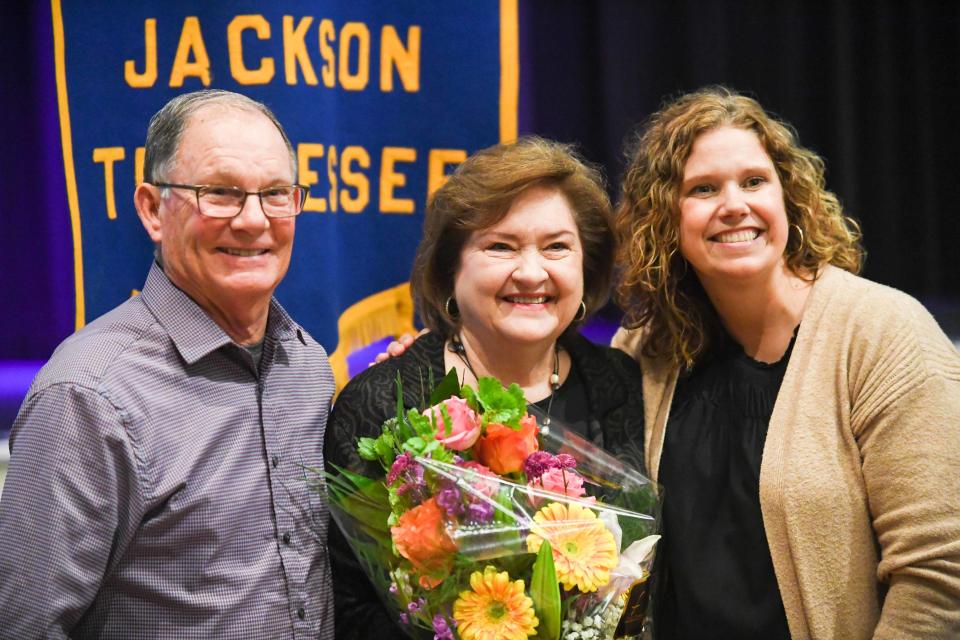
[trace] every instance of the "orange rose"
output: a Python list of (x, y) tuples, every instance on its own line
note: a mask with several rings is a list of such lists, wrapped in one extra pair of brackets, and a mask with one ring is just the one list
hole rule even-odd
[(452, 565), (452, 555), (456, 550), (456, 545), (447, 534), (444, 525), (442, 508), (432, 498), (406, 512), (400, 517), (397, 525), (391, 528), (393, 541), (399, 553), (410, 561), (421, 575), (420, 584), (426, 588), (431, 588), (437, 585), (448, 575)]
[(515, 430), (499, 423), (491, 423), (487, 425), (485, 435), (481, 437), (472, 448), (477, 460), (488, 467), (497, 474), (504, 474), (521, 471), (524, 460), (529, 454), (538, 449), (537, 434), (538, 430), (535, 418), (529, 415), (520, 420), (521, 429)]

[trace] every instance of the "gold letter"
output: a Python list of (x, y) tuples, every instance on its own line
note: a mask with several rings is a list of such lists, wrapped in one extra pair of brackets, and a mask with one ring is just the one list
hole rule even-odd
[(416, 158), (416, 150), (412, 148), (384, 147), (382, 154), (380, 186), (380, 213), (399, 213), (410, 214), (414, 212), (414, 200), (394, 197), (394, 188), (406, 186), (406, 175), (395, 172), (395, 162), (414, 162)]
[(285, 15), (283, 19), (283, 34), (285, 73), (287, 85), (297, 85), (297, 63), (299, 63), (306, 83), (315, 86), (318, 82), (311, 61), (308, 55), (305, 43), (305, 36), (313, 20), (310, 16), (302, 18), (294, 28), (293, 23), (293, 17)]
[(243, 58), (242, 32), (248, 29), (254, 30), (258, 39), (263, 40), (269, 40), (271, 33), (270, 25), (262, 15), (241, 15), (236, 17), (229, 23), (227, 31), (230, 67), (233, 78), (241, 85), (267, 84), (271, 81), (275, 73), (274, 59), (270, 58), (261, 58), (259, 68), (252, 70), (246, 67)]
[[(323, 157), (324, 153), (324, 145), (313, 143), (299, 143), (297, 147), (298, 165), (298, 173), (300, 183), (310, 187), (318, 184), (319, 177), (317, 173), (310, 169), (310, 159)], [(309, 194), (315, 190), (310, 189), (304, 205), (304, 210), (314, 212), (327, 212), (327, 204), (324, 198), (311, 197)]]
[(330, 145), (328, 150), (327, 159), (327, 171), (330, 188), (328, 198), (331, 212), (336, 212), (338, 207), (337, 180), (336, 170), (337, 166), (337, 150), (334, 145)]
[[(339, 63), (339, 74), (341, 86), (346, 90), (353, 91), (359, 91), (365, 88), (369, 80), (369, 58), (370, 40), (369, 31), (364, 23), (356, 22), (348, 22), (344, 26), (340, 34)], [(351, 74), (349, 69), (350, 53), (350, 43), (351, 39), (356, 39), (358, 44), (357, 73)]]
[(351, 165), (355, 162), (364, 169), (370, 169), (370, 156), (364, 148), (359, 146), (347, 146), (341, 154), (341, 178), (344, 184), (356, 188), (356, 197), (351, 196), (345, 188), (340, 191), (340, 201), (343, 211), (350, 213), (358, 213), (364, 210), (369, 202), (369, 181), (366, 175), (352, 170)]
[(392, 66), (396, 67), (405, 91), (410, 92), (419, 92), (420, 50), (420, 41), (421, 29), (418, 25), (409, 27), (407, 37), (408, 45), (405, 49), (393, 25), (386, 25), (382, 28), (381, 37), (380, 78), (380, 87), (383, 92), (393, 92), (393, 73)]
[(126, 60), (124, 66), (124, 75), (128, 86), (136, 88), (146, 88), (151, 87), (155, 84), (157, 77), (156, 22), (155, 18), (147, 18), (144, 23), (145, 61), (145, 66), (143, 74), (136, 72), (134, 60)]
[(107, 214), (108, 219), (113, 220), (117, 219), (117, 214), (115, 202), (114, 183), (114, 162), (125, 159), (125, 151), (123, 147), (109, 147), (105, 148), (94, 148), (93, 153), (93, 161), (97, 163), (103, 162), (104, 166), (105, 190), (105, 195)]
[(446, 171), (446, 166), (461, 163), (466, 159), (467, 155), (465, 150), (455, 149), (433, 149), (429, 152), (428, 161), (428, 198), (439, 188), (445, 183), (448, 178)]
[(137, 186), (143, 181), (143, 176), (145, 152), (145, 147), (137, 147), (135, 150), (135, 177), (134, 185)]
[[(200, 78), (203, 86), (210, 86), (210, 63), (205, 46), (198, 18), (194, 16), (189, 16), (185, 18), (170, 78), (170, 87), (182, 87), (186, 76), (192, 76)], [(189, 62), (191, 51), (195, 58), (194, 62)]]
[(319, 45), (321, 57), (324, 61), (321, 70), (321, 75), (324, 85), (329, 88), (333, 88), (335, 84), (335, 60), (334, 51), (330, 43), (336, 39), (335, 29), (332, 21), (328, 19), (324, 19), (320, 21), (319, 30)]

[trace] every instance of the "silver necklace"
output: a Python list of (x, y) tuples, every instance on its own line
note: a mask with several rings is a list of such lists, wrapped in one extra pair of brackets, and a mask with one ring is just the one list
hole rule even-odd
[[(554, 367), (549, 379), (549, 384), (551, 391), (548, 401), (544, 422), (544, 426), (550, 425), (552, 405), (557, 391), (560, 386), (559, 363), (559, 346), (555, 341), (554, 348)], [(454, 334), (451, 338), (451, 343), (449, 350), (458, 356), (464, 364), (468, 371), (474, 376), (475, 380), (479, 381), (479, 377), (473, 367), (459, 334)]]

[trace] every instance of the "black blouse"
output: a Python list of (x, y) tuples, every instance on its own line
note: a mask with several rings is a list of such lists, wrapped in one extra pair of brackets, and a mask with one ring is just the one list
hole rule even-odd
[(600, 435), (592, 432), (596, 422), (591, 421), (590, 408), (585, 386), (575, 366), (571, 368), (567, 378), (552, 396), (533, 403), (538, 408), (555, 419), (562, 421), (565, 427), (578, 434), (588, 439), (595, 439)]
[(656, 599), (654, 620), (657, 640), (723, 638), (776, 640), (790, 637), (763, 525), (759, 497), (760, 468), (769, 421), (793, 346), (793, 340), (779, 362), (766, 365), (747, 356), (740, 345), (729, 338), (678, 382), (666, 431), (658, 479), (663, 488), (663, 540), (660, 547), (662, 579)]

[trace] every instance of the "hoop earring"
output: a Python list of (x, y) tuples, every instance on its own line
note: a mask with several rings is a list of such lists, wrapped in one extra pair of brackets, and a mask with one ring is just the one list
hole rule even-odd
[(796, 223), (792, 223), (788, 226), (792, 229), (796, 229), (797, 234), (799, 237), (799, 243), (797, 249), (798, 254), (803, 248), (805, 243), (805, 240), (802, 228)]
[(583, 321), (587, 314), (587, 308), (584, 301), (581, 299), (577, 313), (573, 319), (573, 322), (578, 322)]
[(451, 296), (447, 298), (444, 306), (444, 310), (447, 316), (452, 319), (455, 319), (459, 317), (459, 310), (457, 306), (456, 300)]

